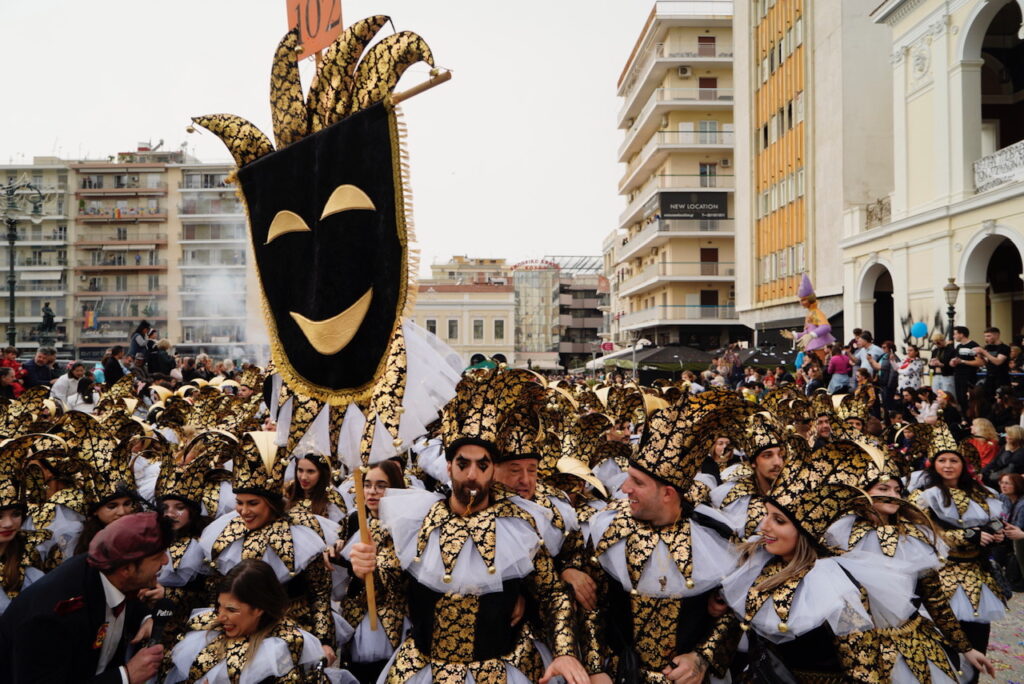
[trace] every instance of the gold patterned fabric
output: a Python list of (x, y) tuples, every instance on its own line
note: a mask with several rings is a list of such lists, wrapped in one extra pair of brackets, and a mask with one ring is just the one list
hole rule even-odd
[(250, 432), (243, 435), (233, 466), (233, 488), (236, 493), (250, 493), (282, 500), (284, 485), (284, 477), (288, 461), (279, 451), (275, 443), (276, 434), (268, 432)]
[[(247, 657), (250, 642), (248, 637), (229, 638), (217, 629), (216, 635), (197, 655), (189, 670), (187, 682), (191, 684), (203, 681), (203, 676), (221, 662), (225, 662), (228, 678), (233, 682), (239, 681), (248, 662)], [(298, 664), (302, 653), (304, 638), (294, 622), (287, 619), (280, 621), (266, 637), (281, 639), (287, 646), (294, 669), (286, 677), (275, 680), (277, 684), (304, 681)], [(204, 614), (190, 621), (189, 626), (197, 630), (216, 630), (216, 625), (212, 614)]]
[[(31, 567), (41, 570), (47, 569), (37, 549), (38, 545), (51, 538), (51, 533), (46, 530), (27, 530), (21, 529), (16, 534), (16, 539), (8, 543), (20, 543), (20, 551), (17, 561), (17, 568), (13, 582), (9, 585), (5, 583), (0, 585), (10, 600), (16, 598), (20, 593), (24, 583), (26, 570)], [(0, 577), (0, 582), (4, 578)]]
[[(296, 568), (295, 548), (291, 530), (292, 525), (308, 527), (323, 538), (324, 534), (316, 517), (303, 511), (293, 510), (284, 516), (255, 530), (249, 531), (240, 518), (235, 517), (223, 529), (211, 547), (211, 563), (215, 564), (220, 554), (233, 544), (241, 540), (241, 559), (253, 559), (262, 560), (267, 550), (272, 550), (287, 568), (292, 578), (285, 585), (287, 591), (291, 582), (297, 581), (306, 588), (302, 596), (294, 597), (289, 607), (288, 616), (313, 634), (325, 644), (334, 644), (334, 626), (330, 611), (331, 575), (318, 558), (312, 559), (305, 568)], [(218, 577), (211, 577), (209, 584), (214, 585)]]
[[(384, 578), (401, 574), (401, 569), (390, 534), (382, 527), (378, 518), (370, 516), (368, 522), (372, 541), (378, 548), (377, 560), (379, 569), (375, 572), (377, 613), (379, 620), (379, 628), (383, 630), (394, 648), (398, 647), (402, 637), (404, 620), (409, 611), (404, 592), (397, 587), (386, 584)], [(350, 584), (348, 594), (341, 602), (341, 614), (350, 625), (358, 627), (367, 613), (367, 605), (364, 582), (354, 578)]]
[[(519, 671), (530, 681), (539, 681), (544, 669), (540, 655), (533, 642), (533, 637), (529, 630), (524, 628), (512, 652), (503, 657), (482, 661), (456, 661), (434, 658), (419, 651), (412, 639), (406, 640), (398, 650), (391, 668), (388, 672), (385, 680), (386, 684), (401, 684), (429, 666), (432, 680), (435, 684), (464, 684), (468, 674), (479, 684), (503, 684), (507, 681), (506, 667), (512, 667)], [(453, 638), (466, 640), (467, 634), (455, 634)]]
[(736, 484), (732, 487), (723, 499), (721, 505), (723, 509), (745, 497), (749, 496), (743, 530), (743, 538), (748, 539), (757, 533), (757, 529), (767, 514), (767, 510), (764, 499), (757, 490), (756, 477), (752, 471), (749, 474), (736, 480)]

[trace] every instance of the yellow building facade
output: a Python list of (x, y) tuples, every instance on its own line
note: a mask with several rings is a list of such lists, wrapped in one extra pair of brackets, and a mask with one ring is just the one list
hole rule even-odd
[(891, 118), (896, 140), (890, 162), (894, 171), (891, 191), (874, 203), (849, 209), (844, 222), (843, 247), (844, 304), (854, 324), (868, 329), (891, 327), (900, 341), (911, 323), (922, 320), (933, 330), (946, 330), (947, 290), (951, 278), (956, 287), (955, 324), (968, 326), (976, 340), (987, 326), (1000, 327), (1004, 341), (1019, 340), (1024, 326), (1024, 289), (1021, 256), (1024, 252), (1024, 99), (1024, 42), (1020, 38), (1022, 19), (1019, 3), (1008, 0), (963, 0), (943, 3), (937, 0), (890, 0), (873, 12), (872, 19), (890, 32), (889, 52), (893, 95)]

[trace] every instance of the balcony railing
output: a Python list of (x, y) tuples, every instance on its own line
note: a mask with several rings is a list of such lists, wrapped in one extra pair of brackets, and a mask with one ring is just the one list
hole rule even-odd
[[(47, 233), (30, 233), (20, 232), (16, 233), (18, 242), (35, 242), (40, 241), (67, 242), (67, 233), (55, 230)], [(4, 239), (6, 234), (0, 234), (0, 239)], [(6, 246), (5, 242), (2, 246)]]
[(163, 208), (145, 209), (135, 208), (106, 210), (93, 208), (87, 208), (79, 210), (78, 219), (85, 222), (116, 221), (151, 221), (166, 220), (167, 216)]
[(675, 237), (687, 234), (698, 234), (712, 232), (733, 232), (735, 223), (733, 219), (660, 219), (647, 224), (642, 230), (626, 239), (617, 251), (617, 260), (621, 261), (629, 258), (651, 241), (656, 236)]
[(731, 44), (697, 44), (691, 43), (685, 46), (670, 49), (663, 43), (659, 43), (648, 49), (631, 70), (628, 77), (629, 83), (625, 92), (628, 97), (636, 87), (653, 62), (658, 59), (681, 60), (729, 60), (733, 58), (733, 48)]
[(78, 190), (78, 194), (86, 195), (93, 194), (143, 194), (148, 192), (157, 193), (165, 193), (168, 185), (164, 182), (149, 183), (143, 184), (137, 181), (133, 181), (107, 184), (102, 182), (98, 183), (83, 179)]
[(237, 202), (227, 202), (215, 204), (204, 204), (188, 202), (178, 206), (178, 213), (182, 215), (234, 215), (243, 213), (241, 204)]
[(659, 148), (671, 148), (676, 150), (680, 149), (693, 148), (699, 149), (714, 146), (731, 147), (734, 143), (734, 131), (658, 131), (647, 141), (642, 149), (628, 164), (623, 179), (628, 179), (642, 165), (653, 156)]
[(68, 264), (67, 259), (49, 258), (38, 259), (36, 258), (25, 258), (21, 259), (16, 259), (16, 266), (44, 268), (65, 268)]
[[(635, 122), (631, 128), (635, 128), (648, 119), (657, 105), (674, 105), (678, 106), (695, 105), (732, 105), (735, 91), (731, 88), (696, 88), (662, 88), (655, 90), (638, 115), (633, 117)], [(628, 99), (626, 105), (620, 110), (619, 119), (621, 122), (631, 109), (631, 103)]]
[(640, 326), (651, 324), (685, 321), (704, 321), (737, 320), (738, 316), (734, 305), (660, 305), (653, 307), (622, 315), (618, 320), (620, 328)]
[(63, 293), (67, 291), (67, 286), (66, 282), (56, 281), (32, 282), (19, 282), (15, 284), (16, 290), (16, 294), (20, 292), (40, 292)]
[(231, 186), (223, 179), (216, 181), (193, 179), (188, 179), (178, 183), (178, 188), (182, 190), (202, 190), (225, 189), (231, 189)]
[(976, 192), (981, 193), (1009, 183), (1024, 180), (1024, 139), (1007, 147), (1001, 149), (974, 162), (974, 176)]
[(127, 233), (123, 235), (96, 232), (96, 234), (79, 234), (78, 239), (75, 244), (78, 246), (103, 246), (130, 243), (162, 243), (167, 241), (167, 234), (162, 232), (148, 233)]
[(653, 280), (660, 278), (687, 278), (698, 279), (712, 277), (733, 277), (735, 273), (734, 262), (709, 261), (701, 262), (659, 262), (645, 267), (637, 274), (621, 283), (620, 291), (625, 292)]
[(167, 259), (163, 258), (157, 259), (151, 259), (144, 257), (137, 261), (133, 256), (123, 261), (112, 260), (99, 262), (88, 260), (77, 260), (77, 267), (85, 270), (98, 269), (118, 268), (131, 269), (152, 268), (167, 267)]

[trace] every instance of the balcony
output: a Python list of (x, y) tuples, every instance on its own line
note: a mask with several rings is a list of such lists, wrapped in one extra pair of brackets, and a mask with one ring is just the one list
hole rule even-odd
[(704, 109), (729, 110), (733, 107), (734, 89), (717, 87), (713, 88), (690, 87), (692, 88), (657, 88), (637, 115), (633, 116), (638, 100), (629, 100), (619, 113), (618, 128), (629, 129), (628, 135), (641, 131), (646, 131), (653, 117), (659, 117), (670, 110), (687, 109)]
[(238, 260), (234, 260), (222, 262), (205, 262), (196, 260), (180, 259), (178, 262), (179, 267), (186, 269), (194, 268), (199, 269), (246, 268), (245, 258), (241, 258)]
[(734, 234), (734, 219), (700, 219), (694, 220), (672, 219), (662, 219), (651, 222), (639, 232), (625, 240), (616, 253), (617, 262), (625, 261), (637, 255), (643, 250), (663, 245), (673, 238), (707, 237), (709, 233), (714, 233), (716, 237), (728, 237)]
[(233, 192), (229, 190), (231, 194), (230, 199), (222, 198), (217, 201), (185, 201), (177, 207), (179, 215), (192, 219), (203, 217), (231, 216), (236, 217), (244, 214), (242, 206), (234, 197)]
[(121, 290), (108, 288), (105, 284), (93, 286), (87, 283), (83, 283), (75, 292), (75, 296), (79, 298), (93, 298), (106, 296), (117, 297), (142, 297), (163, 296), (167, 294), (167, 289), (166, 285), (160, 285), (154, 288), (146, 287), (144, 290), (142, 284), (135, 284), (128, 286)]
[(83, 180), (76, 192), (76, 197), (111, 196), (164, 196), (167, 192), (167, 186), (166, 182), (149, 183), (142, 185), (137, 181), (133, 181), (118, 183), (111, 182), (111, 184), (90, 182), (88, 178)]
[(131, 223), (140, 222), (166, 221), (167, 217), (166, 210), (162, 208), (149, 209), (130, 208), (126, 209), (113, 209), (109, 211), (96, 209), (82, 209), (76, 218), (83, 223), (102, 223), (127, 222)]
[(653, 134), (636, 156), (630, 162), (629, 157), (633, 155), (636, 138), (628, 138), (620, 147), (619, 162), (629, 162), (619, 185), (620, 193), (626, 191), (638, 181), (660, 166), (669, 155), (674, 152), (720, 150), (725, 157), (731, 159), (731, 151), (734, 144), (734, 131), (659, 131)]
[[(59, 281), (25, 282), (18, 281), (15, 285), (15, 295), (18, 296), (55, 296), (63, 296), (68, 293), (67, 283)], [(9, 291), (4, 286), (0, 291), (5, 294)]]
[(54, 258), (24, 258), (20, 259), (16, 259), (15, 265), (20, 268), (31, 270), (61, 270), (67, 267), (68, 263), (66, 259)]
[[(709, 174), (660, 174), (651, 177), (640, 189), (634, 191), (625, 211), (620, 215), (619, 226), (625, 228), (641, 218), (640, 212), (652, 201), (656, 207), (658, 191), (694, 191), (714, 189), (727, 190), (733, 190), (735, 186), (735, 177), (731, 175)], [(652, 207), (651, 211), (644, 213), (654, 213)]]
[(93, 235), (81, 236), (75, 243), (76, 247), (87, 248), (103, 248), (118, 249), (123, 247), (145, 245), (166, 246), (168, 238), (166, 233), (160, 232), (147, 233), (139, 232), (126, 233), (124, 238), (116, 234), (102, 233), (97, 231)]
[(662, 80), (666, 69), (687, 65), (709, 66), (719, 64), (731, 64), (733, 57), (733, 46), (729, 44), (705, 44), (691, 43), (671, 49), (661, 42), (648, 49), (639, 59), (622, 82), (619, 95), (628, 99), (642, 94), (641, 88)]
[(178, 189), (184, 191), (216, 190), (227, 191), (232, 190), (232, 186), (227, 183), (226, 180), (211, 180), (189, 179), (178, 183)]
[(685, 282), (689, 281), (708, 282), (726, 282), (734, 280), (735, 271), (734, 262), (701, 262), (659, 262), (645, 267), (637, 274), (623, 281), (619, 287), (619, 295), (623, 297), (643, 291), (664, 282)]
[(164, 270), (167, 266), (167, 259), (148, 259), (144, 258), (138, 261), (132, 258), (120, 262), (116, 260), (100, 263), (96, 263), (89, 260), (78, 260), (75, 270), (82, 271), (154, 270)]
[(587, 317), (577, 317), (565, 314), (559, 315), (559, 326), (566, 328), (571, 328), (600, 329), (603, 325), (603, 316), (599, 315)]
[[(18, 232), (16, 242), (17, 246), (38, 245), (54, 245), (67, 243), (67, 236), (65, 231), (60, 231), (55, 229), (49, 232)], [(0, 233), (0, 240), (6, 239), (6, 233)], [(8, 246), (5, 241), (1, 246)]]
[(1007, 147), (1001, 149), (976, 161), (973, 166), (976, 192), (980, 193), (985, 192), (1003, 185), (1024, 180), (1024, 139)]
[(661, 305), (639, 311), (622, 315), (618, 320), (620, 331), (632, 330), (659, 325), (710, 325), (728, 323), (739, 319), (734, 305)]

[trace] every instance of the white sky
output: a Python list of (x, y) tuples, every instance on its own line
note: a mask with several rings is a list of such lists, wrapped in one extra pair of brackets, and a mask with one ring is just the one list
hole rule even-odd
[[(373, 14), (389, 14), (398, 30), (414, 30), (427, 40), (439, 65), (453, 70), (454, 80), (403, 104), (409, 129), (416, 227), (424, 265), (457, 254), (517, 260), (551, 254), (599, 254), (603, 238), (614, 228), (625, 201), (615, 193), (621, 169), (615, 158), (622, 136), (615, 119), (622, 102), (615, 96), (617, 79), (654, 0), (516, 0), (343, 0), (343, 25)], [(247, 117), (272, 137), (268, 98), (269, 68), (273, 50), (286, 29), (284, 0), (0, 0), (0, 54), (3, 58), (3, 105), (0, 109), (0, 163), (20, 163), (42, 155), (101, 158), (149, 140), (175, 148), (188, 141), (190, 151), (204, 161), (229, 159), (224, 147), (212, 134), (186, 135), (190, 115), (227, 112)], [(427, 66), (420, 64), (405, 74), (399, 91), (427, 78)]]

